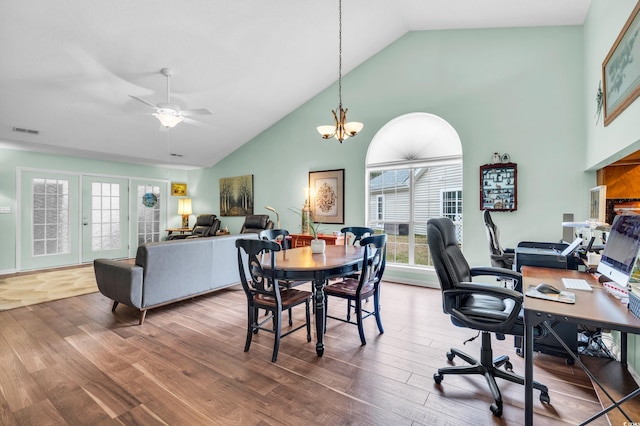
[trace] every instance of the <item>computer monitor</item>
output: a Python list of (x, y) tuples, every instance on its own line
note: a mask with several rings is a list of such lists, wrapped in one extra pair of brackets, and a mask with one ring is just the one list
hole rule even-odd
[(599, 264), (597, 270), (601, 274), (621, 286), (626, 286), (635, 266), (640, 248), (640, 215), (621, 215), (615, 217)]

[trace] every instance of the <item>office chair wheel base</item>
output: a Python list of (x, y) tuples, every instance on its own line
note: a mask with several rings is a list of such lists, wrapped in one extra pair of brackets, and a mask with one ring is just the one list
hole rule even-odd
[(540, 401), (543, 403), (550, 404), (550, 397), (548, 393), (546, 392), (541, 392), (540, 397)]
[(449, 351), (450, 352), (447, 352), (446, 356), (449, 361), (453, 361), (454, 357), (455, 359), (455, 354), (453, 352)]
[(439, 385), (442, 381), (443, 379), (443, 375), (439, 374), (440, 373), (435, 373), (433, 377), (435, 382), (435, 383)]
[(502, 407), (500, 407), (496, 404), (491, 404), (490, 409), (494, 416), (499, 417), (503, 416), (502, 415)]
[(575, 360), (572, 358), (567, 358), (565, 361), (566, 364), (570, 366), (575, 364)]
[(504, 365), (505, 370), (511, 372), (513, 372), (513, 366), (511, 362), (507, 361)]

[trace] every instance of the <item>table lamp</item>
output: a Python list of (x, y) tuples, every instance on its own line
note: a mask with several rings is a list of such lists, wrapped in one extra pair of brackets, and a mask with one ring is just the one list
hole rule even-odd
[(178, 201), (178, 214), (182, 216), (182, 228), (189, 228), (189, 215), (192, 214), (192, 200), (189, 198), (179, 198)]

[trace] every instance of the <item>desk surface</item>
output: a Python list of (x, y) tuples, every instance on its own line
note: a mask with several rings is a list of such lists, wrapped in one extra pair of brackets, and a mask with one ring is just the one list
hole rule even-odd
[(522, 270), (524, 291), (530, 286), (545, 282), (553, 285), (563, 290), (562, 277), (586, 279), (593, 288), (592, 292), (573, 290), (576, 295), (576, 304), (567, 304), (524, 296), (525, 336), (525, 426), (533, 425), (533, 327), (545, 321), (566, 321), (603, 328), (618, 330), (624, 333), (640, 333), (640, 319), (636, 317), (621, 303), (614, 297), (608, 294), (602, 285), (591, 274), (569, 270), (524, 266)]
[(575, 290), (566, 290), (573, 292), (576, 296), (576, 304), (568, 304), (550, 301), (524, 296), (524, 307), (525, 311), (540, 313), (546, 316), (551, 315), (561, 320), (577, 322), (587, 325), (600, 326), (606, 325), (617, 330), (635, 333), (640, 329), (640, 319), (636, 317), (622, 304), (616, 298), (609, 294), (593, 275), (577, 271), (527, 266), (523, 266), (522, 271), (524, 279), (523, 286), (523, 292), (531, 285), (536, 285), (543, 282), (551, 284), (560, 289), (565, 290), (561, 280), (563, 277), (572, 278), (579, 278), (587, 280), (594, 290), (590, 292)]

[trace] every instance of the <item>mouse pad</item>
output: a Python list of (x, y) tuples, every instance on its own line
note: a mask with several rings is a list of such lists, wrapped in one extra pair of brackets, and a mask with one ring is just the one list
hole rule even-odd
[(571, 292), (562, 291), (558, 294), (541, 293), (537, 290), (535, 285), (530, 285), (525, 294), (530, 297), (559, 302), (573, 304), (575, 303), (575, 294)]

